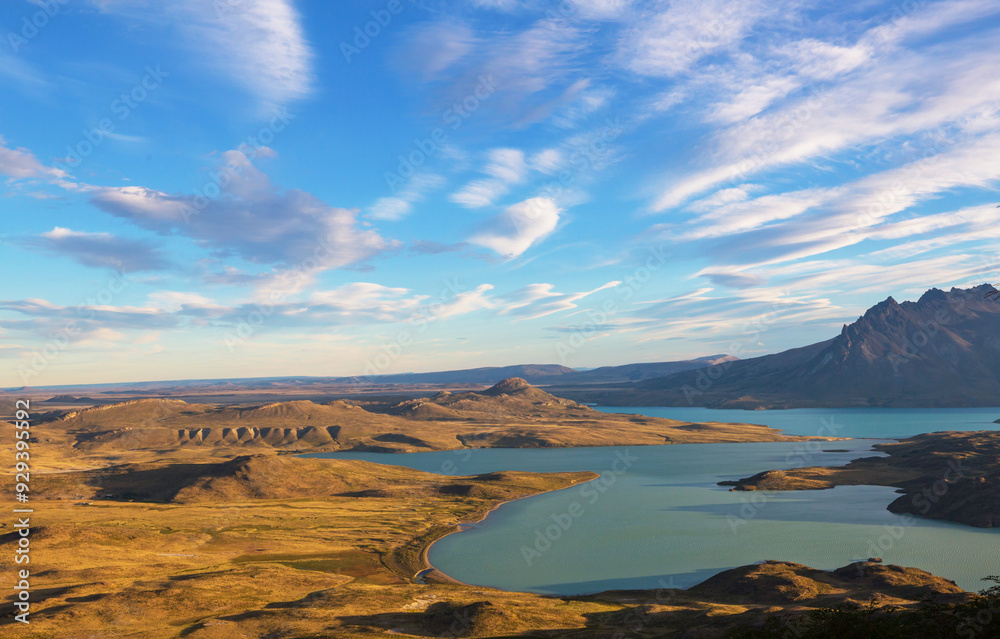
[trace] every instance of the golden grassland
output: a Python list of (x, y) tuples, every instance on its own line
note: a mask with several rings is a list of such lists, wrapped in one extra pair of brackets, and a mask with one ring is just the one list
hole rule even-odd
[[(777, 563), (751, 567), (688, 591), (623, 592), (583, 597), (550, 597), (449, 583), (415, 583), (427, 545), (465, 521), (475, 520), (503, 501), (568, 486), (594, 477), (592, 473), (494, 473), (472, 477), (449, 477), (357, 461), (305, 459), (272, 455), (202, 463), (201, 473), (183, 469), (176, 494), (143, 495), (179, 478), (173, 463), (140, 465), (132, 470), (145, 474), (132, 487), (134, 501), (68, 498), (120, 489), (98, 472), (42, 474), (37, 481), (38, 491), (50, 497), (33, 502), (32, 581), (38, 603), (29, 628), (17, 628), (17, 636), (34, 638), (141, 637), (157, 638), (316, 637), (430, 636), (550, 636), (605, 637), (624, 626), (640, 628), (639, 636), (670, 636), (694, 625), (717, 630), (758, 617), (765, 610), (813, 607), (851, 599), (863, 602), (877, 589), (887, 603), (911, 604), (926, 593), (961, 593), (955, 586), (921, 571), (890, 572), (893, 567), (870, 564), (844, 578), (793, 564)], [(12, 575), (13, 537), (8, 524), (0, 530), (3, 575)], [(861, 578), (862, 571), (885, 573)], [(896, 580), (886, 587), (885, 574)]]
[(87, 466), (89, 457), (99, 464), (119, 457), (131, 462), (157, 460), (166, 452), (200, 458), (207, 449), (213, 455), (226, 456), (248, 451), (311, 452), (349, 450), (408, 452), (494, 447), (517, 448), (643, 445), (761, 441), (797, 441), (811, 438), (785, 435), (775, 429), (753, 424), (693, 423), (638, 415), (609, 414), (548, 394), (515, 377), (482, 392), (438, 393), (432, 397), (396, 402), (336, 400), (322, 405), (303, 399), (259, 405), (216, 406), (173, 399), (150, 398), (82, 409), (53, 416), (38, 429), (45, 445), (40, 452), (53, 464), (61, 464), (66, 470)]
[[(252, 407), (222, 407), (146, 401), (63, 416), (32, 426), (31, 576), (33, 603), (30, 626), (0, 626), (0, 635), (42, 639), (166, 638), (445, 637), (610, 637), (623, 630), (637, 637), (673, 637), (699, 629), (703, 637), (720, 636), (729, 626), (758, 620), (765, 612), (805, 610), (844, 601), (865, 602), (876, 592), (886, 604), (911, 605), (928, 593), (955, 600), (968, 596), (953, 584), (918, 570), (864, 563), (838, 574), (780, 561), (728, 571), (691, 590), (611, 592), (579, 597), (550, 597), (460, 584), (433, 572), (421, 579), (427, 546), (464, 522), (475, 521), (503, 502), (594, 479), (594, 473), (494, 473), (458, 478), (359, 461), (301, 458), (283, 453), (336, 449), (418, 450), (486, 445), (560, 446), (574, 441), (631, 445), (677, 441), (767, 441), (785, 438), (771, 429), (733, 425), (700, 425), (631, 416), (606, 416), (515, 383), (494, 394), (448, 395), (404, 405), (283, 403)], [(0, 572), (11, 581), (17, 536), (8, 517), (0, 528)], [(4, 457), (13, 461), (13, 425), (1, 424)], [(298, 432), (304, 422), (324, 430), (331, 439)], [(10, 495), (14, 476), (6, 475), (4, 490)], [(192, 438), (194, 429), (219, 431)], [(14, 599), (5, 594), (6, 619)]]

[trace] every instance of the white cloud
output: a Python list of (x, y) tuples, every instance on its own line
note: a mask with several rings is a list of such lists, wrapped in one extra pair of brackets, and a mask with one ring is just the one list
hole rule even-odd
[[(447, 20), (424, 26), (414, 32), (407, 41), (401, 57), (401, 65), (408, 71), (417, 71), (426, 81), (439, 77), (473, 51), (480, 41), (473, 30), (467, 25), (454, 20)], [(421, 55), (417, 58), (407, 54), (406, 51), (420, 51)]]
[(494, 304), (486, 293), (494, 288), (491, 284), (483, 284), (471, 291), (464, 291), (456, 294), (448, 301), (435, 305), (428, 305), (427, 312), (430, 316), (443, 319), (473, 312), (477, 310), (492, 308)]
[(586, 19), (599, 20), (618, 20), (627, 15), (632, 7), (632, 0), (569, 0), (578, 16)]
[(179, 311), (188, 306), (223, 308), (210, 299), (200, 294), (190, 292), (168, 291), (158, 291), (148, 295), (148, 306), (153, 309), (161, 310), (171, 312)]
[(488, 222), (484, 226), (479, 232), (467, 240), (471, 243), (486, 247), (505, 257), (512, 258), (522, 254), (533, 245), (554, 231), (557, 227), (561, 211), (553, 199), (544, 197), (535, 197), (511, 206)]
[(30, 151), (24, 148), (11, 148), (7, 146), (4, 137), (0, 135), (0, 174), (17, 179), (21, 178), (52, 177), (64, 177), (65, 173), (57, 169), (44, 166)]
[(533, 9), (537, 11), (544, 8), (549, 12), (567, 19), (606, 20), (615, 20), (620, 19), (632, 5), (632, 0), (561, 0), (554, 9), (540, 6), (536, 3), (526, 2), (522, 0), (472, 0), (472, 5), (478, 8), (483, 9), (509, 13), (524, 9)]
[(396, 195), (382, 197), (375, 201), (369, 208), (369, 216), (374, 219), (395, 220), (401, 219), (410, 213), (414, 203), (422, 201), (428, 191), (441, 187), (446, 182), (442, 176), (434, 174), (419, 173), (412, 176), (408, 182), (400, 189)]
[(346, 315), (361, 313), (384, 319), (392, 318), (399, 319), (417, 307), (427, 296), (412, 296), (407, 288), (389, 287), (375, 283), (365, 282), (357, 282), (344, 285), (334, 290), (318, 291), (311, 294), (309, 298), (309, 306), (314, 311), (318, 308)]
[[(310, 94), (313, 81), (312, 52), (306, 40), (299, 15), (290, 0), (240, 0), (232, 11), (220, 19), (210, 16), (201, 23), (189, 24), (192, 30), (204, 38), (200, 43), (210, 59), (226, 73), (259, 96), (263, 101), (275, 104), (283, 104)], [(207, 4), (198, 0), (189, 0), (188, 6), (198, 16), (204, 19), (206, 6), (217, 7), (220, 3)]]
[[(474, 118), (478, 121), (490, 120), (494, 126), (499, 121), (525, 126), (543, 119), (575, 97), (583, 96), (581, 80), (587, 81), (578, 58), (585, 48), (588, 29), (570, 20), (543, 18), (520, 30), (501, 30), (492, 26), (471, 32), (465, 27), (457, 27), (452, 19), (422, 24), (396, 53), (401, 65), (409, 70), (408, 75), (435, 83), (435, 92), (442, 111), (473, 96), (485, 77), (498, 89), (479, 101)], [(432, 51), (443, 47), (447, 53), (428, 55), (428, 42)]]
[[(1000, 98), (1000, 85), (990, 56), (982, 54), (988, 40), (940, 44), (920, 51), (888, 49), (876, 62), (857, 67), (867, 54), (860, 50), (846, 55), (823, 73), (846, 69), (854, 71), (835, 86), (811, 92), (800, 91), (767, 112), (716, 131), (709, 140), (711, 162), (707, 167), (679, 178), (673, 176), (654, 203), (654, 210), (661, 211), (679, 206), (692, 197), (731, 180), (744, 180), (751, 175), (787, 165), (806, 162), (818, 157), (834, 157), (839, 152), (862, 145), (875, 145), (895, 137), (935, 131), (942, 127), (971, 125), (984, 111), (993, 112)], [(728, 112), (735, 117), (739, 109)]]
[(769, 223), (795, 217), (826, 201), (826, 193), (820, 190), (805, 190), (786, 194), (766, 195), (751, 200), (735, 201), (710, 208), (709, 212), (702, 215), (687, 224), (693, 228), (675, 237), (679, 241), (683, 241), (731, 235), (735, 233), (756, 229)]
[(453, 201), (468, 208), (477, 208), (492, 205), (496, 199), (509, 192), (511, 186), (522, 183), (527, 176), (528, 168), (523, 151), (510, 148), (499, 148), (488, 151), (488, 161), (482, 172), (490, 177), (471, 182), (448, 198)]
[(526, 320), (536, 319), (559, 312), (576, 309), (580, 300), (601, 291), (619, 285), (620, 281), (611, 281), (591, 290), (582, 292), (565, 294), (554, 290), (554, 285), (549, 283), (540, 283), (532, 284), (503, 296), (499, 308), (499, 314), (512, 314)]
[(759, 83), (751, 84), (740, 90), (736, 95), (710, 107), (706, 119), (710, 121), (726, 124), (739, 122), (757, 114), (764, 110), (777, 100), (785, 97), (794, 90), (799, 88), (800, 84), (795, 78), (773, 76), (762, 79)]
[(828, 80), (857, 69), (871, 60), (874, 52), (873, 46), (863, 41), (853, 46), (841, 46), (812, 38), (807, 38), (789, 43), (778, 48), (776, 55), (781, 58), (786, 58), (791, 68), (797, 75), (810, 80)]
[(711, 270), (704, 270), (698, 274), (706, 278), (714, 285), (732, 288), (754, 288), (763, 286), (766, 282), (766, 279), (757, 275), (747, 273), (715, 271)]
[(755, 186), (749, 184), (719, 190), (707, 197), (693, 203), (688, 206), (689, 209), (696, 211), (708, 211), (724, 205), (746, 201), (750, 196), (751, 191), (755, 190)]
[(224, 194), (214, 199), (188, 195), (173, 195), (142, 187), (90, 187), (91, 200), (104, 211), (165, 235), (182, 234), (221, 255), (236, 255), (249, 262), (275, 265), (283, 270), (262, 285), (272, 290), (276, 286), (289, 293), (301, 290), (322, 270), (358, 264), (397, 244), (384, 239), (374, 230), (360, 228), (356, 211), (330, 206), (313, 195), (296, 189), (281, 191), (239, 151), (226, 151), (222, 157), (229, 181)]
[(554, 148), (547, 148), (532, 155), (528, 162), (531, 168), (542, 173), (549, 174), (553, 174), (557, 172), (565, 162), (564, 154), (561, 150)]
[[(0, 329), (45, 336), (63, 328), (70, 322), (79, 327), (80, 336), (122, 335), (121, 331), (157, 331), (188, 326), (215, 327), (233, 326), (245, 321), (249, 314), (260, 311), (261, 306), (247, 301), (231, 305), (222, 305), (199, 293), (163, 290), (149, 294), (144, 306), (97, 305), (61, 306), (40, 299), (0, 300)], [(443, 320), (495, 307), (488, 293), (494, 286), (484, 283), (471, 290), (458, 292), (432, 302), (430, 296), (414, 293), (407, 288), (386, 286), (369, 282), (352, 282), (331, 290), (316, 291), (305, 301), (278, 301), (269, 305), (265, 323), (269, 328), (290, 327), (320, 327), (408, 322), (417, 318)], [(4, 313), (18, 314), (27, 317), (27, 321), (6, 319)], [(153, 337), (137, 337), (135, 343), (148, 343), (159, 338), (158, 334)]]
[(198, 65), (215, 71), (251, 92), (266, 106), (282, 105), (310, 94), (314, 83), (312, 63), (313, 53), (306, 39), (300, 16), (291, 0), (221, 0), (214, 2), (199, 0), (181, 0), (171, 3), (148, 3), (129, 0), (92, 0), (101, 10), (132, 19), (173, 24), (185, 35), (181, 44), (197, 55)]
[(622, 63), (632, 71), (641, 75), (672, 77), (686, 72), (700, 59), (735, 45), (747, 35), (754, 24), (770, 13), (780, 10), (780, 3), (765, 3), (758, 0), (678, 0), (670, 3), (656, 3), (656, 7), (636, 19), (631, 29), (622, 34), (619, 49)]
[(737, 342), (739, 355), (754, 350), (762, 336), (779, 332), (783, 326), (797, 326), (809, 322), (823, 322), (844, 317), (844, 311), (825, 297), (818, 297), (811, 293), (795, 294), (778, 287), (752, 287), (739, 290), (728, 290), (723, 297), (710, 295), (713, 289), (704, 288), (647, 305), (632, 313), (635, 319), (626, 330), (639, 334), (637, 339), (640, 343), (670, 339), (701, 340), (716, 338), (725, 339), (725, 347), (732, 349)]

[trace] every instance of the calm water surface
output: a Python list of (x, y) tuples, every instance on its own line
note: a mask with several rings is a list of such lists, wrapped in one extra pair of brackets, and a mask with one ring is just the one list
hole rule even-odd
[[(725, 569), (769, 559), (782, 559), (830, 570), (875, 555), (890, 563), (918, 567), (952, 580), (969, 591), (983, 588), (982, 577), (1000, 573), (1000, 531), (974, 528), (942, 522), (903, 519), (884, 510), (897, 495), (893, 488), (864, 486), (780, 493), (736, 493), (715, 485), (718, 481), (743, 477), (768, 469), (816, 465), (839, 465), (858, 457), (877, 455), (870, 447), (883, 439), (860, 439), (840, 442), (713, 444), (607, 448), (529, 449), (487, 449), (408, 454), (336, 453), (309, 456), (368, 460), (445, 474), (467, 475), (504, 469), (545, 472), (587, 470), (601, 473), (600, 480), (504, 504), (482, 521), (435, 543), (428, 554), (433, 566), (464, 582), (513, 590), (558, 594), (580, 594), (615, 588), (689, 587)], [(745, 421), (776, 426), (795, 434), (817, 434), (821, 418), (843, 426), (838, 435), (889, 438), (936, 430), (976, 430), (995, 427), (996, 409), (962, 409), (949, 412), (901, 409), (846, 409), (771, 411), (712, 411), (705, 409), (651, 408), (628, 411), (694, 421)]]
[(1000, 408), (963, 408), (959, 409), (937, 408), (930, 409), (922, 408), (841, 408), (773, 410), (728, 410), (687, 407), (593, 407), (603, 412), (639, 414), (695, 422), (713, 421), (754, 423), (782, 429), (791, 435), (830, 435), (831, 424), (836, 436), (859, 437), (903, 438), (918, 434), (946, 430), (999, 430), (1000, 424), (992, 423), (1000, 417)]

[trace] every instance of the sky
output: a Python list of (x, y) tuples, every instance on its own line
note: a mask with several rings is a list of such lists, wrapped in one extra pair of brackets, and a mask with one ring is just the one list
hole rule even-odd
[(924, 290), (999, 281), (1000, 4), (993, 0), (813, 2), (794, 0), (351, 0), (10, 0), (0, 4), (0, 261), (0, 387), (204, 378), (367, 375), (534, 363), (580, 368), (721, 354), (752, 357), (828, 339), (878, 301), (916, 299)]

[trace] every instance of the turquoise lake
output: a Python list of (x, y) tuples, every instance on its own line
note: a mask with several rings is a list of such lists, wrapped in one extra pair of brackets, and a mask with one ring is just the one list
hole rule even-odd
[(843, 437), (903, 438), (922, 433), (946, 430), (999, 430), (1000, 424), (992, 423), (1000, 417), (1000, 408), (846, 408), (767, 410), (728, 410), (691, 407), (593, 407), (603, 412), (638, 414), (694, 422), (718, 421), (754, 423), (781, 429), (791, 435), (831, 435), (828, 425), (832, 425), (836, 431), (833, 435)]
[(876, 555), (890, 563), (921, 568), (953, 580), (967, 590), (980, 590), (982, 577), (1000, 573), (1000, 531), (892, 515), (885, 507), (898, 496), (893, 488), (865, 486), (779, 493), (737, 493), (716, 485), (721, 480), (741, 478), (768, 469), (841, 464), (858, 457), (879, 455), (870, 448), (881, 441), (936, 430), (1000, 429), (993, 422), (1000, 409), (806, 409), (782, 411), (720, 411), (670, 408), (616, 409), (607, 412), (633, 412), (694, 421), (744, 421), (782, 428), (791, 434), (814, 435), (835, 423), (839, 436), (870, 438), (835, 442), (755, 443), (548, 449), (486, 449), (407, 454), (333, 453), (308, 456), (367, 460), (444, 474), (445, 468), (460, 476), (508, 469), (543, 472), (589, 470), (601, 473), (601, 478), (578, 486), (503, 504), (480, 522), (436, 542), (428, 554), (433, 566), (462, 582), (505, 589), (555, 594), (577, 594), (628, 588), (689, 587), (725, 569), (770, 559), (793, 561), (828, 570)]

